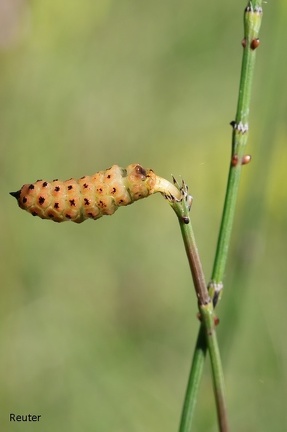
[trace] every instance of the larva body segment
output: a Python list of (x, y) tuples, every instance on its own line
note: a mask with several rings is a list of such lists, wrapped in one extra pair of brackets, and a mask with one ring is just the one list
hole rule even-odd
[(77, 180), (71, 179), (64, 181), (54, 180), (50, 182), (43, 180), (39, 180), (32, 184), (25, 184), (19, 191), (11, 193), (17, 200), (20, 207), (30, 213), (34, 216), (38, 216), (43, 219), (49, 219), (56, 222), (71, 221), (80, 223), (89, 218), (97, 219), (104, 215), (111, 215), (121, 206), (125, 206), (156, 192), (179, 194), (179, 190), (166, 180), (156, 176), (152, 170), (146, 170), (138, 164), (133, 164), (124, 169), (116, 165), (103, 171), (101, 171), (91, 176), (85, 176)]

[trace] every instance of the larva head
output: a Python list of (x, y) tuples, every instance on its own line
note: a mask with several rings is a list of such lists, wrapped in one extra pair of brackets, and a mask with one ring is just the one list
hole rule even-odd
[(162, 193), (164, 195), (171, 195), (178, 199), (181, 199), (181, 193), (179, 188), (172, 184), (167, 180), (163, 178), (158, 176), (151, 169), (145, 170), (141, 165), (137, 164), (132, 164), (127, 167), (127, 175), (130, 180), (129, 183), (129, 187), (132, 192), (134, 196), (134, 200), (139, 199), (158, 192)]
[(125, 182), (127, 189), (128, 189), (133, 201), (146, 197), (154, 192), (154, 186), (156, 182), (156, 176), (152, 170), (148, 170), (144, 169), (141, 165), (137, 164), (132, 164), (127, 167), (126, 172), (126, 178)]

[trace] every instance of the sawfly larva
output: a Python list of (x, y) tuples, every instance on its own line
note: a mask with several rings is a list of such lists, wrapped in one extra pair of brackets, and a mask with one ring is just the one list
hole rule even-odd
[(115, 165), (103, 171), (100, 171), (91, 176), (85, 176), (77, 180), (73, 178), (65, 181), (54, 180), (50, 182), (43, 180), (39, 180), (33, 183), (23, 185), (19, 191), (9, 193), (16, 198), (20, 207), (30, 213), (34, 216), (38, 216), (43, 219), (49, 219), (56, 222), (71, 221), (78, 223), (82, 222), (89, 218), (97, 219), (105, 215), (112, 215), (119, 207), (128, 205), (138, 200), (157, 192), (180, 199), (180, 193), (179, 189), (168, 181), (158, 176), (151, 170), (145, 170), (140, 164), (131, 164), (125, 169)]

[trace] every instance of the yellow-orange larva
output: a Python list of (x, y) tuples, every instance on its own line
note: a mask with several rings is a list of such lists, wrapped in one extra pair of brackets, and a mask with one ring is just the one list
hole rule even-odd
[(71, 179), (64, 181), (54, 180), (50, 182), (43, 180), (38, 180), (34, 183), (24, 184), (20, 190), (11, 193), (17, 200), (20, 207), (30, 213), (34, 216), (38, 216), (43, 219), (49, 219), (56, 222), (71, 221), (80, 223), (89, 218), (97, 219), (104, 215), (112, 215), (119, 207), (128, 205), (142, 198), (144, 198), (156, 192), (160, 192), (164, 194), (171, 194), (180, 199), (180, 192), (176, 187), (166, 180), (158, 176), (151, 170), (145, 170), (140, 164), (131, 164), (125, 169), (115, 165), (103, 171), (98, 172), (91, 176), (85, 176), (79, 179)]

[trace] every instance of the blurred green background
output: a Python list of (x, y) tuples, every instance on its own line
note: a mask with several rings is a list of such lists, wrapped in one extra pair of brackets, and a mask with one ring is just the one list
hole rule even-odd
[[(95, 222), (56, 224), (36, 218), (20, 210), (8, 192), (36, 179), (71, 178), (93, 173), (115, 163), (124, 166), (136, 161), (169, 179), (171, 173), (186, 180), (194, 197), (192, 219), (207, 279), (210, 277), (223, 201), (230, 154), (231, 129), (229, 123), (235, 116), (242, 50), (242, 18), (245, 1), (232, 2), (225, 0), (214, 2), (163, 0), (34, 1), (0, 0), (0, 56), (1, 228), (0, 417), (1, 431), (30, 431), (172, 432), (177, 431), (198, 326), (195, 296), (176, 218), (161, 196), (152, 197)], [(251, 106), (250, 137), (247, 150), (253, 157), (252, 163), (244, 169), (225, 283), (226, 290), (218, 310), (221, 322), (218, 333), (225, 373), (230, 420), (233, 431), (287, 431), (287, 353), (285, 316), (286, 312), (286, 231), (287, 97), (286, 74), (287, 0), (264, 3), (264, 16)], [(207, 360), (193, 430), (208, 432), (217, 430), (209, 364)], [(41, 423), (9, 423), (9, 412), (20, 414), (42, 414)]]

